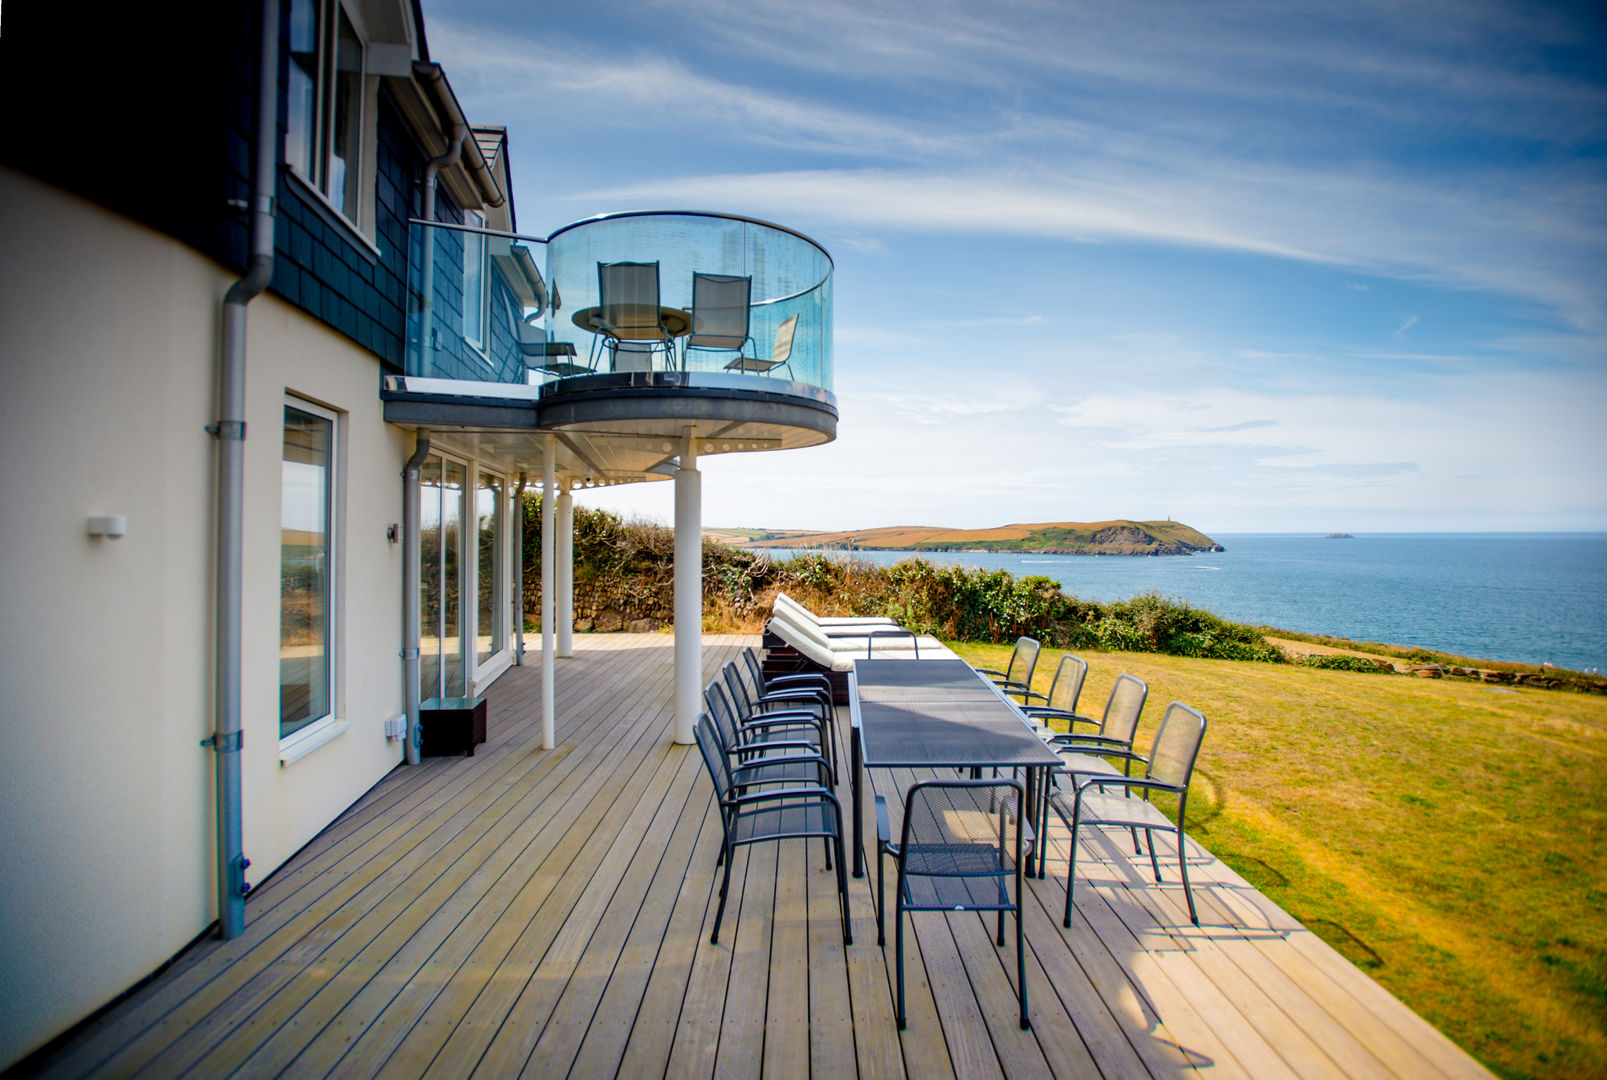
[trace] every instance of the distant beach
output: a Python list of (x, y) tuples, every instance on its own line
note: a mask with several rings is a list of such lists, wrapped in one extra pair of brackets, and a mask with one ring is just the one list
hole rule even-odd
[[(1092, 600), (1120, 600), (1151, 589), (1233, 620), (1301, 632), (1430, 648), (1481, 659), (1553, 664), (1577, 670), (1607, 668), (1607, 534), (1359, 534), (1335, 544), (1323, 534), (1215, 534), (1225, 552), (1162, 558), (1060, 556), (1031, 553), (946, 552), (921, 554), (927, 561), (1006, 570), (1018, 576), (1041, 575), (1058, 581), (1066, 592)], [(827, 552), (885, 565), (913, 557), (902, 551)], [(791, 549), (769, 549), (775, 559), (801, 553)]]

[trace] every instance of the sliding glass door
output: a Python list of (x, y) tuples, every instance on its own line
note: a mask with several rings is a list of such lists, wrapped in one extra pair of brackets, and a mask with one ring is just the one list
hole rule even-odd
[[(433, 453), (420, 466), (420, 698), (468, 697), (474, 672), (507, 648), (509, 555), (505, 478)], [(469, 476), (476, 477), (471, 497)]]

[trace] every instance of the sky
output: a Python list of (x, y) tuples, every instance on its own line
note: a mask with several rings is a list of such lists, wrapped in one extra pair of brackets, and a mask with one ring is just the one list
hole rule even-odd
[[(703, 523), (711, 527), (846, 529), (902, 524), (986, 527), (1015, 522), (1176, 518), (1204, 531), (1601, 531), (1607, 528), (1607, 21), (1601, 5), (1345, 0), (1324, 3), (875, 0), (691, 0), (687, 3), (424, 0), (427, 41), (473, 123), (507, 125), (519, 230), (540, 236), (597, 213), (635, 209), (715, 210), (775, 221), (813, 237), (834, 256), (836, 441), (820, 448), (703, 458)], [(670, 483), (580, 492), (576, 500), (667, 524), (674, 516)]]

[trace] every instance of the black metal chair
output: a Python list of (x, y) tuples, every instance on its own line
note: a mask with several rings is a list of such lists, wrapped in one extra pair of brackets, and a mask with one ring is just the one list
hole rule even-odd
[[(898, 863), (895, 915), (898, 1028), (906, 1027), (903, 959), (904, 913), (915, 911), (998, 911), (997, 945), (1004, 946), (1004, 912), (1015, 911), (1021, 1029), (1029, 1029), (1021, 903), (1025, 829), (1021, 817), (1024, 788), (1018, 780), (1000, 778), (975, 780), (934, 780), (915, 783), (906, 791), (900, 840), (894, 845), (885, 798), (877, 796), (878, 854), (893, 857)], [(878, 945), (885, 945), (883, 860), (879, 856), (877, 893)]]
[(749, 333), (750, 313), (751, 277), (694, 273), (692, 291), (692, 326), (683, 346), (683, 357), (693, 349), (741, 353), (751, 339)]
[(666, 350), (666, 367), (673, 366), (669, 359), (673, 350), (673, 336), (664, 323), (660, 305), (659, 264), (655, 262), (598, 263), (599, 295), (598, 328), (600, 336), (597, 343), (606, 339), (612, 346), (622, 342), (650, 342)]
[(739, 655), (756, 685), (765, 693), (784, 691), (820, 691), (829, 703), (831, 692), (830, 680), (820, 673), (806, 672), (766, 676), (758, 650), (746, 646)]
[(1042, 644), (1032, 637), (1022, 636), (1017, 639), (1006, 670), (1002, 672), (994, 669), (976, 668), (977, 672), (987, 676), (1007, 694), (1022, 697), (1024, 702), (1031, 693), (1031, 683)]
[(827, 735), (823, 724), (816, 718), (802, 714), (774, 714), (751, 718), (739, 712), (733, 703), (726, 688), (717, 677), (706, 685), (704, 693), (705, 709), (718, 729), (724, 745), (734, 748), (757, 746), (801, 748), (820, 754), (826, 759), (834, 784), (836, 775), (826, 744)]
[(1031, 718), (1041, 720), (1047, 726), (1051, 721), (1060, 720), (1068, 723), (1068, 731), (1075, 732), (1077, 722), (1096, 726), (1099, 721), (1075, 712), (1087, 674), (1087, 663), (1079, 657), (1066, 652), (1059, 661), (1047, 695), (1028, 692), (1027, 699), (1040, 698), (1046, 704), (1039, 706), (1024, 703), (1021, 710)]
[(765, 693), (761, 685), (753, 680), (750, 669), (736, 661), (729, 661), (721, 668), (732, 702), (742, 719), (776, 717), (803, 713), (822, 722), (822, 734), (827, 738), (827, 755), (836, 769), (835, 736), (835, 711), (828, 693), (799, 690), (781, 690)]
[(826, 786), (802, 783), (766, 787), (762, 790), (738, 790), (732, 779), (728, 760), (706, 716), (697, 723), (693, 732), (715, 791), (721, 814), (723, 835), (720, 862), (724, 866), (718, 906), (710, 940), (711, 944), (718, 944), (718, 934), (728, 896), (732, 863), (736, 847), (771, 841), (820, 838), (825, 842), (827, 869), (836, 869), (844, 944), (852, 945), (843, 839), (843, 813), (837, 797)]
[[(1071, 927), (1078, 833), (1084, 825), (1126, 827), (1145, 831), (1150, 862), (1157, 882), (1162, 880), (1153, 840), (1154, 831), (1169, 832), (1176, 835), (1179, 869), (1191, 921), (1197, 926), (1199, 921), (1189, 884), (1184, 839), (1184, 827), (1189, 783), (1206, 727), (1206, 718), (1195, 709), (1175, 701), (1166, 710), (1147, 758), (1129, 751), (1098, 750), (1101, 755), (1146, 763), (1143, 777), (1133, 777), (1100, 771), (1082, 772), (1070, 768), (1074, 784), (1070, 800), (1061, 790), (1050, 794), (1050, 804), (1071, 830), (1064, 927)], [(1149, 801), (1153, 792), (1170, 792), (1178, 797), (1177, 819), (1174, 823)], [(1128, 797), (1135, 792), (1143, 797)]]
[(766, 740), (745, 744), (733, 744), (719, 725), (706, 712), (700, 715), (700, 721), (706, 721), (726, 755), (733, 788), (740, 792), (751, 786), (760, 786), (777, 783), (812, 783), (829, 787), (834, 780), (830, 765), (812, 741)]
[(757, 374), (764, 374), (785, 366), (790, 370), (790, 360), (799, 316), (793, 314), (778, 325), (770, 356), (766, 357), (749, 357), (741, 354), (726, 365), (727, 370)]

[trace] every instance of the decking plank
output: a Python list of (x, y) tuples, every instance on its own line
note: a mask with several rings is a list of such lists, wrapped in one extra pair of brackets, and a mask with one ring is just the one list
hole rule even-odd
[[(906, 918), (907, 1031), (893, 1022), (893, 947), (875, 947), (873, 800), (864, 800), (867, 878), (849, 881), (855, 944), (843, 948), (835, 882), (817, 843), (795, 841), (738, 849), (720, 945), (708, 943), (716, 897), (721, 824), (696, 752), (671, 745), (673, 641), (665, 635), (585, 635), (558, 668), (557, 750), (541, 752), (539, 671), (515, 667), (490, 691), (488, 740), (474, 756), (396, 769), (256, 891), (242, 939), (203, 942), (41, 1064), (43, 1076), (203, 1075), (462, 1076), (756, 1076), (1190, 1076), (1489, 1076), (1475, 1062), (1202, 848), (1190, 856), (1202, 927), (1189, 925), (1173, 871), (1159, 888), (1124, 836), (1083, 836), (1073, 928), (1061, 928), (1068, 835), (1058, 820), (1048, 823), (1049, 877), (1029, 882), (1022, 899), (1032, 1031), (1018, 1029), (1013, 926), (999, 948), (988, 915), (934, 912)], [(868, 787), (889, 797), (896, 825), (901, 794), (915, 772), (875, 770)], [(847, 713), (838, 720), (839, 797), (851, 807)], [(705, 678), (751, 639), (707, 638)]]

